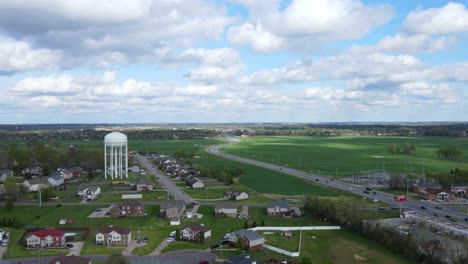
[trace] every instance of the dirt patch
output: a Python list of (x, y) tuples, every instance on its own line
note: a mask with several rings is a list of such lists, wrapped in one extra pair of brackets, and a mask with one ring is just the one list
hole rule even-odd
[(357, 254), (353, 254), (354, 259), (361, 261), (366, 261), (367, 259)]

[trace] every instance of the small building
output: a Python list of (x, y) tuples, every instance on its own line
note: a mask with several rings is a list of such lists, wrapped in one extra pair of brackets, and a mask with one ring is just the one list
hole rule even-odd
[(216, 203), (215, 206), (215, 216), (220, 217), (237, 217), (238, 213), (237, 208), (237, 204), (233, 203)]
[(249, 195), (245, 192), (244, 191), (240, 191), (232, 190), (233, 191), (228, 191), (224, 192), (224, 196), (226, 199), (235, 200), (241, 200), (248, 199)]
[(49, 182), (51, 186), (59, 186), (63, 184), (64, 182), (64, 177), (58, 172), (52, 172), (52, 173), (48, 175), (48, 182)]
[(25, 168), (22, 170), (22, 174), (25, 176), (37, 176), (42, 174), (42, 168), (38, 166), (32, 166), (30, 167)]
[(23, 183), (22, 185), (30, 192), (36, 192), (49, 186), (50, 182), (49, 184), (48, 178), (44, 177), (35, 177), (37, 178), (26, 179)]
[(265, 243), (265, 238), (260, 235), (257, 233), (251, 230), (246, 229), (242, 229), (228, 234), (224, 237), (224, 240), (226, 240), (232, 243), (236, 243), (238, 239), (243, 239), (246, 246), (246, 248), (244, 249), (251, 251), (256, 250), (260, 248), (263, 248)]
[(89, 258), (79, 256), (75, 256), (74, 255), (70, 256), (59, 256), (52, 259), (47, 263), (49, 264), (92, 264), (92, 260)]
[(144, 203), (139, 201), (132, 200), (127, 202), (121, 203), (111, 208), (110, 212), (110, 216), (113, 217), (138, 217), (145, 216), (145, 212)]
[(191, 179), (188, 184), (190, 184), (188, 185), (192, 187), (191, 188), (195, 189), (204, 188), (205, 186), (204, 182), (199, 179), (195, 177)]
[(14, 172), (11, 170), (7, 169), (3, 169), (1, 170), (0, 171), (0, 183), (4, 182), (5, 181), (7, 177), (12, 177), (14, 176)]
[(160, 209), (160, 217), (170, 219), (180, 219), (185, 213), (186, 208), (185, 205), (184, 201), (180, 200), (165, 200), (161, 202)]
[(152, 181), (147, 179), (141, 179), (130, 181), (130, 188), (139, 192), (149, 191), (153, 191), (154, 185)]
[(128, 168), (129, 172), (134, 173), (140, 173), (140, 167), (136, 165), (134, 165)]
[(108, 226), (110, 227), (106, 227), (99, 230), (95, 237), (96, 243), (96, 244), (100, 244), (108, 246), (124, 246), (129, 244), (131, 240), (131, 231), (129, 228), (113, 226)]
[(63, 248), (65, 245), (65, 232), (60, 229), (41, 229), (36, 231), (31, 234), (26, 238), (26, 242), (27, 248)]
[(447, 201), (454, 200), (455, 196), (451, 189), (447, 188), (436, 188), (438, 189), (432, 188), (426, 188), (417, 192), (417, 195), (421, 198), (428, 200), (435, 201)]
[(77, 189), (77, 195), (83, 198), (96, 198), (101, 192), (100, 186), (94, 185), (81, 184)]
[(62, 225), (68, 224), (72, 224), (73, 222), (72, 218), (63, 218), (59, 220), (59, 224)]
[(61, 175), (64, 179), (69, 179), (73, 177), (73, 174), (71, 170), (66, 168), (62, 169), (59, 171)]
[(204, 239), (204, 240), (208, 240), (211, 236), (211, 229), (201, 224), (190, 224), (180, 229), (180, 240), (199, 241), (203, 235)]
[(298, 207), (294, 207), (290, 205), (286, 201), (282, 200), (278, 200), (280, 201), (275, 201), (267, 205), (267, 214), (271, 216), (300, 216), (302, 215), (301, 211)]
[(181, 223), (180, 219), (170, 219), (169, 225), (170, 224), (172, 226), (179, 226)]

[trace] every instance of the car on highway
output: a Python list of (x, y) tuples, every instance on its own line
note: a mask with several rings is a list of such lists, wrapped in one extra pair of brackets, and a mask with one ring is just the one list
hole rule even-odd
[(372, 193), (375, 195), (378, 193), (374, 191)]
[(434, 217), (438, 217), (438, 214), (434, 213), (433, 214)]
[(444, 216), (449, 219), (452, 217), (449, 215)]
[(378, 210), (383, 211), (386, 209), (383, 207), (379, 207)]
[(368, 187), (366, 187), (366, 190), (371, 191), (372, 189)]
[(435, 206), (435, 209), (442, 209), (442, 207), (440, 206)]
[(173, 238), (169, 238), (165, 241), (168, 243), (171, 243), (175, 241), (175, 239)]
[(363, 193), (368, 194), (370, 194), (370, 192), (366, 190), (364, 191), (363, 192)]
[(350, 187), (347, 189), (352, 190), (354, 190)]
[(465, 216), (464, 221), (468, 221), (468, 217), (466, 217)]
[(426, 209), (427, 208), (423, 206), (419, 207), (422, 209)]

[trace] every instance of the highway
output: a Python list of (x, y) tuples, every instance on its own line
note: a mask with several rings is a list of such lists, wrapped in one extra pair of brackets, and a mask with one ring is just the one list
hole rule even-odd
[[(330, 180), (329, 178), (301, 171), (282, 166), (249, 159), (227, 154), (218, 150), (222, 147), (238, 143), (240, 141), (236, 139), (231, 139), (231, 143), (207, 147), (207, 152), (214, 155), (244, 163), (257, 166), (291, 175), (328, 186), (343, 190), (371, 199), (378, 199), (378, 200), (390, 203), (394, 203), (394, 195), (374, 190), (378, 194), (372, 194), (372, 190), (369, 194), (363, 193), (366, 191), (365, 187), (348, 183), (346, 183), (336, 180)], [(413, 200), (408, 200), (402, 203), (402, 208), (420, 213), (429, 216), (437, 215), (438, 218), (449, 219), (445, 216), (448, 216), (457, 220), (457, 224), (468, 227), (468, 221), (464, 221), (468, 215), (457, 211), (445, 209), (436, 209), (435, 206), (424, 202)], [(427, 208), (423, 210), (421, 207)]]

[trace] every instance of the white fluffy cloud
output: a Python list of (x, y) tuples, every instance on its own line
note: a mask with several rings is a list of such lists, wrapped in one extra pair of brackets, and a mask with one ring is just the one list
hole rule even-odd
[(403, 30), (412, 33), (419, 33), (431, 35), (436, 34), (450, 34), (468, 31), (468, 9), (461, 3), (456, 3), (451, 2), (440, 8), (432, 8), (425, 10), (419, 10), (411, 12), (406, 19), (403, 25)]
[(22, 41), (17, 41), (13, 39), (0, 36), (0, 73), (4, 72), (7, 73), (12, 72), (54, 68), (59, 64), (62, 58), (61, 52), (48, 49), (34, 49), (29, 43)]
[(283, 11), (279, 10), (279, 1), (275, 1), (269, 4), (259, 4), (254, 1), (248, 1), (244, 2), (249, 9), (249, 19), (244, 23), (230, 28), (228, 32), (228, 40), (235, 45), (250, 45), (255, 51), (268, 52), (289, 48), (304, 50), (324, 42), (336, 40), (360, 38), (376, 27), (385, 23), (392, 17), (392, 9), (385, 5), (366, 5), (358, 0), (322, 0), (318, 1), (294, 0)]

